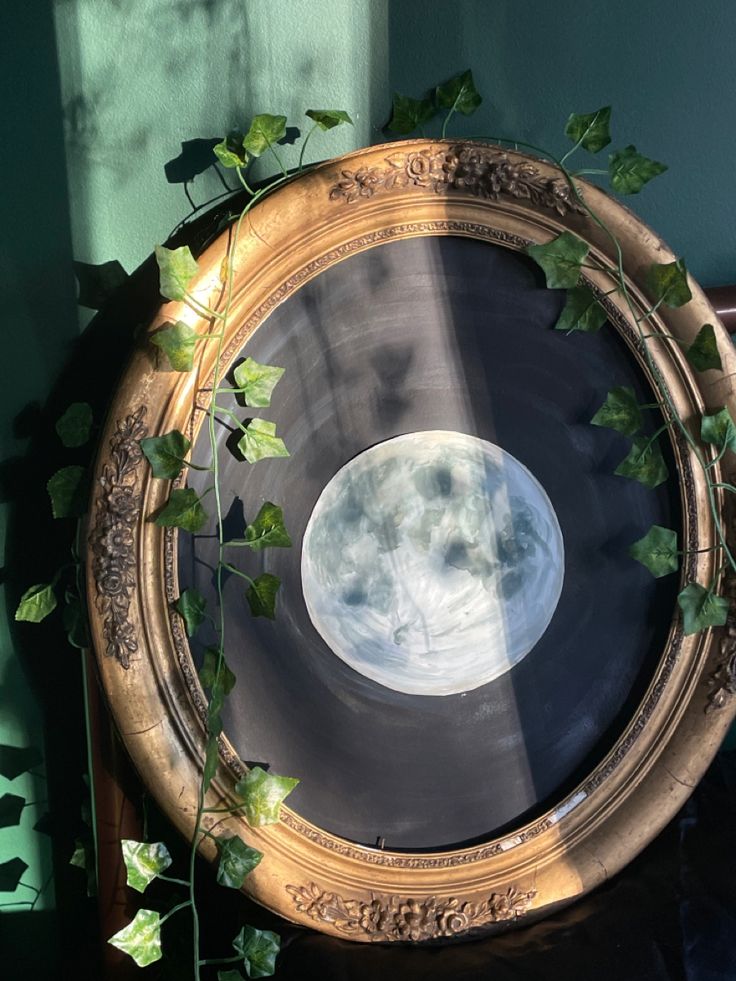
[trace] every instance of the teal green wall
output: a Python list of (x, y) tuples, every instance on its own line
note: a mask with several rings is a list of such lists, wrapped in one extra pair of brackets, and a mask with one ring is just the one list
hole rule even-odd
[[(736, 129), (732, 120), (736, 94), (733, 47), (736, 30), (736, 4), (706, 0), (698, 4), (625, 0), (614, 3), (520, 3), (515, 0), (405, 0), (59, 0), (54, 4), (4, 0), (0, 14), (5, 104), (1, 118), (4, 164), (0, 281), (4, 327), (1, 437), (3, 460), (22, 454), (29, 443), (13, 419), (33, 400), (43, 401), (79, 330), (71, 261), (98, 263), (117, 258), (131, 272), (191, 210), (182, 183), (167, 183), (164, 166), (179, 155), (181, 142), (220, 136), (258, 111), (285, 112), (296, 126), (305, 107), (339, 107), (351, 111), (356, 127), (316, 137), (309, 147), (314, 159), (380, 140), (393, 89), (418, 97), (437, 82), (469, 66), (486, 101), (474, 119), (458, 121), (455, 133), (508, 135), (561, 150), (567, 114), (613, 104), (615, 144), (635, 143), (642, 152), (669, 164), (669, 172), (628, 202), (683, 256), (704, 286), (736, 281), (734, 249)], [(0, 743), (43, 744), (43, 721), (6, 622), (0, 622)], [(28, 808), (20, 829), (0, 830), (0, 859), (19, 853), (31, 865), (27, 880), (40, 885), (49, 868), (49, 842), (31, 829), (35, 818)], [(197, 206), (222, 192), (222, 182), (211, 167), (186, 188)], [(26, 777), (6, 786), (0, 777), (0, 791), (36, 797), (43, 787)], [(59, 643), (58, 655), (78, 670), (76, 656)], [(288, 163), (295, 163), (294, 149), (285, 150)], [(14, 596), (22, 584), (5, 584)], [(53, 889), (43, 902), (53, 907)]]

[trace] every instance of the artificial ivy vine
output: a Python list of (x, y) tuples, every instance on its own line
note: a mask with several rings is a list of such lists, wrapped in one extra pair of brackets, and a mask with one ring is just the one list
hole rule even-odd
[[(245, 582), (244, 597), (253, 615), (274, 619), (280, 581), (267, 571), (252, 579), (232, 558), (243, 549), (255, 551), (292, 545), (280, 506), (266, 501), (238, 540), (225, 539), (214, 423), (221, 418), (239, 431), (238, 451), (250, 466), (265, 458), (288, 457), (288, 451), (272, 422), (260, 416), (245, 421), (217, 401), (221, 394), (237, 394), (248, 408), (267, 409), (284, 369), (246, 359), (233, 370), (234, 385), (222, 385), (220, 363), (233, 293), (235, 251), (243, 219), (259, 200), (290, 178), (277, 149), (286, 136), (286, 116), (259, 113), (245, 132), (234, 130), (213, 148), (220, 165), (234, 172), (249, 198), (236, 221), (220, 279), (223, 302), (211, 309), (188, 290), (199, 269), (189, 248), (155, 247), (163, 298), (184, 302), (210, 326), (204, 334), (182, 321), (164, 325), (149, 338), (174, 371), (192, 371), (199, 346), (215, 342), (214, 375), (206, 423), (212, 460), (210, 488), (201, 495), (183, 485), (172, 490), (164, 507), (148, 518), (158, 525), (196, 534), (210, 519), (206, 497), (211, 493), (218, 541), (216, 576), (217, 609), (208, 612), (204, 598), (194, 589), (185, 589), (174, 606), (191, 638), (207, 620), (214, 626), (218, 642), (206, 649), (198, 677), (207, 695), (207, 736), (187, 875), (175, 879), (166, 873), (173, 861), (163, 842), (121, 842), (129, 886), (142, 893), (157, 878), (184, 889), (186, 897), (164, 915), (146, 908), (109, 941), (144, 966), (161, 958), (161, 926), (171, 917), (187, 909), (193, 921), (192, 977), (200, 981), (203, 967), (226, 965), (217, 974), (219, 981), (248, 977), (273, 975), (280, 941), (276, 934), (246, 925), (234, 939), (232, 956), (202, 958), (195, 876), (195, 857), (202, 838), (212, 838), (218, 850), (217, 882), (238, 890), (263, 856), (234, 835), (213, 835), (202, 823), (206, 813), (243, 813), (251, 827), (277, 822), (281, 803), (299, 781), (254, 767), (236, 784), (237, 803), (229, 808), (207, 808), (204, 798), (216, 771), (224, 701), (236, 683), (226, 658), (226, 627), (222, 596), (223, 572), (234, 574)], [(654, 305), (639, 316), (627, 287), (620, 242), (579, 192), (574, 180), (581, 175), (606, 175), (614, 192), (632, 195), (667, 168), (629, 146), (610, 154), (607, 169), (568, 169), (567, 160), (579, 149), (596, 155), (610, 143), (611, 108), (606, 106), (594, 112), (570, 115), (564, 133), (573, 144), (560, 159), (540, 148), (503, 137), (485, 137), (490, 142), (526, 147), (558, 168), (579, 208), (609, 237), (618, 260), (612, 269), (590, 255), (586, 243), (567, 230), (547, 244), (529, 246), (527, 252), (543, 270), (548, 288), (567, 290), (566, 302), (555, 326), (558, 331), (596, 332), (608, 319), (599, 298), (580, 279), (586, 267), (610, 276), (613, 293), (622, 296), (638, 332), (650, 372), (657, 381), (665, 403), (665, 424), (651, 436), (642, 435), (646, 411), (660, 409), (659, 404), (639, 405), (631, 388), (613, 387), (590, 423), (615, 430), (631, 440), (630, 450), (614, 472), (653, 489), (668, 478), (658, 436), (675, 426), (690, 446), (704, 472), (723, 565), (709, 583), (688, 582), (678, 596), (685, 634), (725, 624), (729, 602), (716, 592), (724, 565), (736, 571), (717, 504), (719, 492), (736, 493), (736, 487), (714, 481), (714, 467), (727, 451), (736, 451), (736, 427), (726, 407), (701, 419), (700, 439), (716, 451), (708, 455), (676, 413), (647, 345), (649, 325), (660, 306), (680, 307), (691, 300), (684, 260), (649, 266), (645, 279)], [(442, 112), (441, 138), (454, 114), (472, 115), (483, 101), (468, 69), (419, 100), (395, 93), (388, 131), (403, 136), (424, 128)], [(140, 441), (154, 479), (179, 482), (183, 470), (191, 466), (190, 441), (178, 430)], [(678, 572), (682, 555), (675, 531), (655, 525), (628, 550), (655, 578)], [(54, 518), (80, 515), (85, 505), (85, 469), (76, 465), (62, 468), (47, 483)], [(52, 582), (33, 585), (22, 597), (15, 616), (36, 623), (53, 611), (64, 573), (62, 569)], [(93, 422), (87, 403), (73, 403), (58, 422), (56, 430), (65, 446), (78, 447), (88, 440)], [(713, 325), (705, 324), (684, 354), (696, 371), (722, 371)], [(65, 622), (71, 643), (81, 647), (88, 643), (81, 610), (76, 552), (76, 573), (65, 587)], [(353, 122), (344, 110), (308, 110), (311, 126), (303, 140), (297, 171), (303, 171), (306, 144), (315, 133)], [(277, 163), (278, 175), (255, 190), (247, 179), (252, 160), (268, 154)]]

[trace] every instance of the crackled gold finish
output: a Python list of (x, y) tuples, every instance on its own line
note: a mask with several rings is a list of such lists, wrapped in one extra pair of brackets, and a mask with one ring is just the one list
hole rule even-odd
[[(260, 903), (299, 923), (359, 941), (419, 942), (501, 929), (541, 916), (593, 888), (633, 857), (676, 812), (711, 760), (736, 711), (736, 611), (725, 628), (685, 638), (675, 609), (672, 627), (647, 691), (612, 750), (575, 790), (536, 820), (479, 845), (445, 852), (401, 853), (355, 845), (311, 824), (285, 806), (277, 825), (251, 829), (241, 817), (206, 816), (206, 828), (235, 832), (265, 855), (246, 882), (247, 891)], [(215, 344), (199, 344), (194, 372), (172, 373), (145, 339), (135, 352), (111, 408), (96, 468), (87, 565), (87, 581), (93, 641), (111, 708), (129, 752), (158, 803), (185, 836), (193, 833), (204, 742), (205, 704), (179, 617), (170, 609), (178, 594), (175, 533), (146, 520), (167, 498), (172, 485), (151, 478), (136, 441), (177, 428), (195, 440), (209, 400)], [(582, 213), (550, 165), (501, 148), (453, 141), (408, 141), (361, 151), (324, 164), (265, 198), (244, 222), (237, 248), (233, 301), (221, 367), (226, 369), (271, 310), (319, 273), (352, 254), (401, 238), (431, 235), (468, 236), (518, 251), (569, 230), (585, 240), (604, 269), (613, 271), (615, 259), (609, 237)], [(670, 336), (689, 344), (704, 323), (718, 323), (701, 291), (692, 283), (693, 301), (678, 310), (659, 308), (652, 330), (662, 338), (649, 341), (659, 377), (648, 377), (659, 397), (665, 385), (677, 413), (697, 433), (698, 414), (727, 404), (735, 413), (736, 354), (722, 326), (715, 327), (724, 371), (695, 374)], [(689, 447), (673, 427), (672, 445), (681, 491), (685, 548), (691, 551), (681, 577), (708, 583), (714, 572), (715, 532), (702, 473)], [(653, 262), (671, 262), (675, 256), (638, 219), (599, 190), (580, 181), (583, 197), (618, 235), (629, 287), (639, 312), (649, 309), (642, 271)], [(645, 372), (640, 340), (620, 297), (611, 294), (611, 272), (586, 270), (586, 279)], [(211, 306), (221, 304), (220, 266), (228, 244), (227, 232), (202, 255), (194, 295)], [(243, 765), (223, 738), (218, 772), (206, 797), (209, 807), (230, 803)], [(150, 329), (180, 318), (204, 334), (211, 327), (184, 305), (164, 303)], [(730, 456), (718, 465), (723, 481), (735, 481)], [(202, 853), (214, 857), (213, 840), (203, 840)], [(736, 581), (727, 580), (724, 590), (736, 598)]]

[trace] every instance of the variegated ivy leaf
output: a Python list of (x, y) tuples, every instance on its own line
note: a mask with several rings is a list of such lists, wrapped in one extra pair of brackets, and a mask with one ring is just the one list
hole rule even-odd
[(729, 610), (729, 601), (724, 597), (715, 595), (708, 589), (697, 583), (691, 583), (678, 594), (678, 602), (683, 614), (683, 628), (686, 635), (694, 634), (708, 627), (714, 627), (723, 626), (726, 622)]
[(622, 150), (616, 151), (609, 156), (609, 176), (612, 188), (617, 192), (623, 194), (631, 194), (638, 193), (647, 182), (666, 171), (668, 166), (642, 156), (632, 144)]
[(252, 583), (246, 591), (246, 597), (253, 616), (262, 616), (272, 620), (275, 620), (275, 612), (276, 596), (281, 582), (278, 577), (269, 573), (261, 573)]
[(241, 168), (245, 167), (249, 160), (249, 156), (243, 145), (243, 134), (237, 130), (233, 130), (219, 143), (213, 147), (213, 151), (220, 163), (225, 167), (230, 169)]
[(556, 330), (570, 331), (597, 332), (607, 320), (607, 314), (589, 287), (582, 285), (571, 288), (568, 292), (565, 306), (555, 326)]
[(190, 448), (190, 442), (179, 430), (174, 430), (161, 436), (144, 438), (140, 442), (141, 450), (151, 466), (152, 473), (155, 478), (172, 480), (176, 478), (181, 471), (184, 461), (183, 459)]
[(716, 413), (702, 416), (701, 425), (701, 437), (703, 441), (715, 445), (719, 450), (728, 449), (732, 452), (736, 452), (736, 427), (728, 409), (724, 407)]
[(260, 509), (253, 523), (248, 525), (245, 530), (243, 544), (256, 551), (271, 547), (289, 547), (293, 544), (283, 522), (283, 511), (279, 506), (269, 502), (265, 502)]
[(75, 402), (70, 405), (56, 423), (55, 429), (63, 445), (68, 448), (74, 448), (82, 446), (88, 441), (93, 421), (92, 407), (87, 402)]
[(250, 926), (244, 926), (233, 942), (233, 947), (243, 958), (246, 973), (249, 978), (260, 978), (272, 976), (276, 969), (276, 958), (280, 949), (280, 937), (272, 931), (262, 931)]
[(80, 517), (86, 508), (85, 468), (76, 464), (59, 469), (47, 482), (47, 489), (51, 502), (53, 518)]
[(107, 942), (129, 955), (139, 967), (144, 967), (160, 959), (162, 955), (160, 937), (160, 917), (158, 912), (141, 908), (129, 925), (112, 936)]
[(611, 142), (610, 131), (611, 107), (606, 106), (592, 113), (584, 114), (571, 113), (565, 128), (565, 133), (573, 143), (579, 144), (585, 149), (592, 153), (597, 153)]
[(342, 124), (348, 124), (353, 125), (353, 121), (347, 112), (343, 110), (328, 109), (324, 110), (307, 110), (305, 115), (316, 123), (321, 130), (329, 130)]
[(220, 653), (216, 647), (208, 647), (204, 653), (203, 663), (199, 673), (199, 680), (204, 688), (214, 688), (217, 679), (217, 687), (222, 690), (224, 696), (229, 695), (236, 683), (236, 677), (229, 668), (223, 655), (221, 662), (219, 676), (217, 674), (217, 666)]
[(722, 370), (722, 364), (717, 344), (714, 326), (706, 323), (699, 331), (695, 339), (686, 352), (686, 356), (689, 362), (696, 370), (701, 372), (709, 370)]
[(276, 424), (263, 419), (253, 418), (245, 428), (244, 434), (238, 442), (238, 449), (246, 460), (250, 463), (254, 463), (266, 458), (288, 457), (289, 453), (282, 439), (276, 436)]
[(547, 244), (527, 246), (526, 251), (544, 271), (548, 288), (561, 288), (568, 289), (577, 286), (580, 275), (581, 266), (589, 251), (588, 245), (572, 233), (565, 231)]
[(259, 157), (268, 150), (269, 146), (276, 144), (285, 136), (287, 119), (284, 115), (258, 114), (254, 117), (248, 131), (243, 138), (243, 146), (248, 153), (255, 157)]
[(122, 838), (121, 845), (124, 863), (127, 871), (127, 885), (143, 894), (148, 884), (172, 864), (171, 856), (165, 844), (161, 842), (147, 843)]
[(471, 114), (482, 104), (482, 99), (475, 86), (471, 70), (466, 70), (436, 88), (436, 103), (441, 108), (449, 109), (467, 115)]
[(661, 302), (670, 307), (679, 307), (689, 302), (692, 296), (687, 279), (687, 270), (683, 259), (678, 259), (671, 263), (662, 264), (656, 263), (649, 266), (645, 273), (645, 282), (654, 303)]
[(151, 342), (164, 352), (173, 370), (181, 372), (189, 372), (193, 367), (195, 349), (198, 338), (196, 329), (180, 320), (175, 323), (167, 326), (150, 335)]
[(591, 419), (593, 425), (612, 429), (628, 436), (633, 436), (641, 429), (643, 422), (642, 411), (636, 399), (633, 389), (625, 386), (618, 386), (607, 393), (606, 400)]
[(184, 590), (175, 604), (176, 611), (181, 615), (185, 622), (187, 634), (190, 638), (194, 635), (205, 619), (206, 600), (195, 588), (188, 588)]
[(15, 620), (37, 623), (41, 621), (56, 608), (57, 601), (52, 584), (38, 584), (29, 588), (22, 596), (15, 613)]
[(191, 533), (195, 533), (201, 530), (207, 522), (208, 516), (194, 488), (174, 489), (167, 503), (155, 518), (155, 524), (164, 527), (178, 527)]
[(424, 124), (436, 114), (437, 109), (431, 100), (427, 99), (420, 100), (394, 93), (391, 118), (385, 129), (389, 131), (401, 135), (407, 135)]
[(259, 851), (248, 846), (238, 836), (221, 837), (216, 840), (220, 856), (217, 874), (217, 880), (219, 884), (229, 888), (240, 889), (246, 877), (260, 862), (263, 856)]
[(242, 392), (246, 405), (253, 407), (270, 407), (270, 401), (273, 390), (284, 373), (284, 368), (262, 364), (249, 357), (236, 367), (233, 374), (236, 386)]
[(198, 272), (198, 265), (188, 246), (172, 249), (157, 245), (155, 249), (155, 256), (159, 271), (159, 283), (161, 296), (171, 300), (184, 300), (189, 285)]
[(630, 452), (614, 471), (616, 475), (636, 480), (651, 489), (657, 487), (667, 479), (668, 471), (657, 440), (652, 440), (645, 436), (637, 436), (634, 440)]
[(652, 525), (645, 536), (632, 544), (628, 549), (630, 556), (646, 567), (656, 579), (677, 571), (679, 567), (679, 558), (677, 533), (673, 530), (656, 525)]
[(257, 827), (278, 822), (281, 803), (298, 784), (300, 780), (266, 772), (261, 767), (255, 766), (236, 784), (235, 792), (243, 801), (246, 819), (251, 827)]

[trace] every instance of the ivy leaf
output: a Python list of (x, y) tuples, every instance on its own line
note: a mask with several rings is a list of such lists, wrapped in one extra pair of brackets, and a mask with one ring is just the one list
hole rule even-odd
[(67, 634), (67, 639), (70, 645), (79, 649), (84, 649), (90, 645), (89, 632), (87, 626), (87, 618), (80, 597), (72, 592), (66, 592), (65, 597), (65, 603), (62, 613), (63, 626)]
[(270, 502), (265, 502), (260, 509), (254, 522), (246, 527), (244, 537), (244, 544), (257, 551), (270, 547), (290, 547), (292, 542), (284, 524), (282, 508)]
[(163, 842), (146, 843), (122, 838), (121, 843), (124, 862), (127, 872), (127, 884), (142, 894), (148, 885), (172, 864), (172, 859), (166, 846)]
[(13, 780), (18, 776), (34, 768), (43, 763), (43, 756), (39, 749), (33, 746), (27, 747), (18, 747), (7, 745), (0, 745), (0, 775), (9, 780)]
[(207, 791), (216, 772), (219, 759), (219, 754), (218, 733), (209, 735), (206, 747), (205, 760), (202, 779), (203, 783), (203, 792)]
[(63, 445), (68, 448), (74, 448), (82, 446), (88, 441), (93, 420), (93, 413), (90, 405), (85, 402), (75, 402), (70, 405), (56, 423), (55, 429)]
[(0, 828), (13, 827), (17, 826), (20, 822), (21, 816), (26, 802), (24, 798), (20, 796), (6, 793), (0, 797)]
[(690, 364), (698, 371), (702, 372), (708, 370), (722, 370), (722, 364), (717, 344), (714, 326), (706, 323), (699, 331), (694, 341), (686, 351), (686, 356)]
[(607, 320), (607, 314), (589, 287), (583, 285), (571, 288), (568, 292), (565, 306), (555, 326), (556, 330), (572, 331), (597, 332)]
[(243, 146), (253, 157), (260, 157), (271, 145), (276, 144), (286, 135), (286, 117), (282, 115), (261, 114), (254, 116), (247, 134), (243, 138)]
[(299, 783), (298, 779), (268, 773), (256, 765), (235, 785), (235, 792), (243, 800), (246, 819), (251, 827), (258, 827), (278, 822), (281, 803), (295, 787)]
[(241, 390), (247, 405), (253, 407), (266, 407), (270, 406), (271, 393), (284, 373), (284, 368), (261, 364), (249, 357), (236, 367), (233, 374), (236, 386)]
[(51, 501), (53, 518), (79, 517), (86, 511), (86, 491), (84, 483), (85, 468), (77, 465), (60, 468), (47, 482), (47, 490)]
[[(208, 647), (204, 653), (203, 664), (199, 672), (199, 680), (204, 688), (214, 688), (217, 675), (216, 671), (219, 653), (216, 647)], [(224, 696), (229, 695), (236, 683), (236, 677), (229, 668), (223, 656), (221, 665), (219, 679), (217, 679), (217, 686)], [(216, 708), (221, 707), (221, 697), (219, 697), (219, 704)]]
[(217, 844), (220, 854), (220, 859), (217, 874), (217, 880), (220, 885), (240, 890), (247, 875), (258, 865), (262, 858), (262, 853), (248, 846), (237, 836), (232, 837), (222, 837), (217, 839)]
[(253, 616), (262, 616), (275, 621), (275, 609), (276, 595), (281, 582), (279, 578), (269, 573), (262, 573), (252, 583), (246, 591), (246, 597)]
[(172, 250), (158, 244), (155, 248), (155, 256), (159, 271), (159, 286), (161, 295), (165, 298), (172, 300), (184, 300), (189, 284), (198, 273), (198, 264), (187, 245)]
[(591, 419), (593, 425), (612, 429), (628, 436), (633, 436), (641, 429), (643, 422), (642, 413), (632, 388), (619, 386), (608, 392), (606, 400)]
[(710, 415), (703, 415), (701, 422), (701, 437), (703, 441), (715, 445), (719, 450), (729, 449), (736, 453), (736, 427), (728, 409), (724, 407), (717, 412)]
[(178, 430), (174, 430), (161, 436), (145, 438), (140, 440), (141, 450), (151, 465), (152, 473), (155, 478), (173, 480), (180, 474), (183, 464), (183, 460), (191, 445), (189, 440)]
[(652, 525), (645, 536), (633, 543), (628, 549), (630, 556), (646, 567), (655, 578), (660, 578), (678, 570), (679, 562), (677, 533), (673, 530), (656, 525)]
[(558, 237), (543, 245), (532, 245), (527, 247), (526, 251), (545, 272), (546, 284), (549, 288), (572, 288), (578, 285), (581, 266), (589, 251), (588, 245), (572, 233), (563, 231)]
[(262, 931), (250, 926), (244, 926), (233, 942), (233, 946), (237, 953), (243, 957), (246, 973), (249, 978), (259, 978), (272, 976), (276, 969), (275, 961), (280, 949), (280, 937), (272, 931)]
[(193, 368), (194, 354), (198, 336), (196, 330), (191, 326), (181, 321), (177, 321), (176, 323), (163, 328), (150, 335), (151, 342), (165, 353), (173, 370), (181, 372), (188, 372)]
[(28, 868), (28, 864), (19, 857), (15, 857), (0, 864), (0, 892), (14, 892), (17, 888), (24, 873)]
[(29, 588), (22, 596), (15, 613), (15, 620), (37, 623), (41, 621), (56, 608), (57, 602), (52, 584), (38, 584)]
[(571, 114), (565, 128), (565, 133), (574, 144), (579, 143), (585, 149), (592, 153), (597, 153), (611, 142), (610, 131), (611, 107), (606, 106), (592, 113), (586, 114)]
[(647, 436), (637, 436), (634, 440), (630, 452), (614, 471), (616, 475), (634, 479), (651, 489), (655, 488), (666, 480), (668, 476), (667, 468), (658, 441), (651, 441)]
[(438, 106), (460, 112), (465, 115), (470, 115), (480, 106), (482, 99), (475, 86), (471, 69), (466, 71), (454, 77), (436, 89), (436, 101)]
[(217, 981), (243, 981), (243, 977), (238, 970), (232, 969), (217, 972)]
[(158, 912), (144, 909), (140, 909), (133, 920), (129, 925), (112, 936), (107, 942), (129, 955), (139, 967), (144, 967), (162, 958), (160, 938), (160, 917)]
[(616, 151), (609, 156), (609, 177), (613, 190), (621, 194), (637, 194), (647, 182), (666, 171), (667, 166), (644, 156), (638, 153), (634, 145), (629, 145), (622, 150)]
[(184, 620), (187, 634), (190, 638), (194, 635), (205, 619), (206, 600), (195, 588), (186, 588), (176, 602), (174, 607)]
[(420, 100), (394, 93), (393, 98), (391, 118), (385, 129), (400, 135), (406, 135), (418, 128), (434, 116), (437, 110), (431, 100), (427, 99)]
[(326, 131), (342, 124), (346, 124), (353, 125), (353, 121), (347, 112), (342, 110), (328, 109), (324, 110), (307, 110), (305, 115), (316, 123), (320, 129)]
[(168, 501), (155, 519), (155, 524), (162, 527), (177, 527), (194, 534), (201, 530), (207, 522), (208, 516), (194, 488), (174, 489)]
[(245, 167), (249, 160), (249, 156), (243, 145), (243, 134), (237, 130), (233, 130), (219, 143), (213, 147), (213, 151), (220, 163), (225, 167), (230, 169), (241, 168)]
[(684, 633), (688, 635), (696, 633), (710, 626), (723, 626), (726, 622), (729, 610), (729, 601), (725, 598), (714, 594), (698, 583), (691, 583), (678, 594), (678, 602), (683, 614)]
[(683, 258), (672, 263), (664, 264), (653, 263), (645, 272), (645, 282), (655, 304), (661, 302), (670, 307), (679, 307), (689, 302), (692, 297), (687, 280), (687, 272)]
[(238, 449), (246, 460), (250, 463), (254, 463), (266, 458), (288, 457), (290, 455), (282, 439), (276, 436), (276, 427), (274, 423), (259, 418), (255, 418), (250, 421), (238, 443)]

